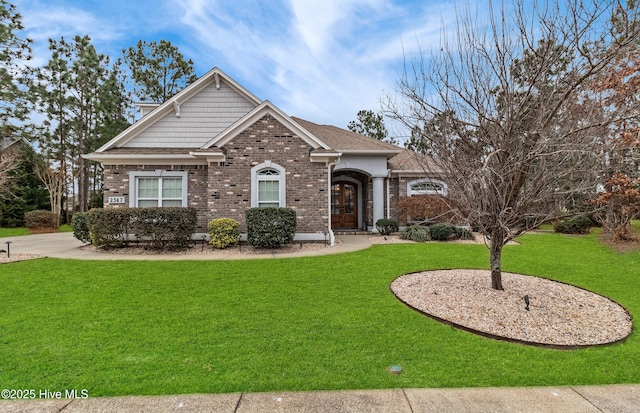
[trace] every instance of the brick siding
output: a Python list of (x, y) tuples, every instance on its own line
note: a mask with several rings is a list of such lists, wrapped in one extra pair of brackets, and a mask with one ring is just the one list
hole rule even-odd
[[(297, 215), (297, 233), (326, 233), (329, 218), (328, 213), (327, 171), (325, 163), (312, 163), (310, 159), (311, 146), (280, 123), (269, 114), (261, 119), (228, 142), (223, 148), (226, 154), (227, 160), (225, 164), (213, 163), (207, 165), (152, 165), (148, 166), (126, 165), (104, 165), (104, 207), (128, 207), (130, 198), (129, 189), (129, 171), (188, 171), (188, 206), (196, 208), (198, 216), (198, 232), (206, 232), (208, 223), (211, 219), (223, 217), (232, 218), (239, 222), (241, 232), (246, 231), (245, 220), (245, 210), (251, 207), (251, 168), (269, 160), (285, 169), (286, 189), (286, 206), (295, 210)], [(110, 205), (107, 198), (115, 196), (125, 197), (125, 203)]]

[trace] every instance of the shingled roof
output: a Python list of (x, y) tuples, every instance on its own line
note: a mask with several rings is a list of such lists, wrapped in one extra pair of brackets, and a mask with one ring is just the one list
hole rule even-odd
[(343, 153), (386, 153), (388, 158), (390, 158), (401, 152), (404, 149), (394, 145), (350, 131), (329, 125), (319, 125), (293, 116), (292, 119), (334, 150)]
[(403, 149), (400, 153), (392, 158), (388, 162), (389, 168), (394, 172), (416, 173), (420, 174), (425, 173), (438, 173), (442, 172), (433, 159), (429, 156), (405, 149)]

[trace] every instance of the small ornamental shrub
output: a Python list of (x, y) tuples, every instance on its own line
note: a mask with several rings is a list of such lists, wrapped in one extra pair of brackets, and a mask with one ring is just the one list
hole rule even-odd
[(85, 243), (91, 243), (90, 233), (87, 221), (87, 212), (78, 212), (73, 215), (72, 220), (73, 235), (77, 239)]
[(583, 234), (588, 233), (591, 227), (595, 226), (593, 221), (589, 218), (585, 216), (577, 216), (561, 220), (555, 223), (553, 231), (566, 234)]
[(446, 223), (439, 223), (433, 225), (429, 227), (429, 231), (432, 239), (438, 241), (447, 241), (453, 239), (457, 239), (458, 235), (457, 234), (456, 228), (454, 225)]
[(424, 226), (415, 225), (405, 229), (405, 230), (400, 233), (400, 239), (411, 240), (417, 242), (422, 242), (431, 241), (431, 238), (429, 228)]
[(218, 218), (208, 222), (208, 231), (210, 238), (209, 244), (218, 249), (222, 249), (238, 244), (239, 224), (236, 220), (229, 218)]
[(396, 221), (391, 219), (379, 219), (376, 223), (376, 228), (381, 235), (389, 235), (393, 233), (398, 231), (399, 229), (398, 225)]
[(456, 234), (456, 238), (462, 240), (473, 240), (474, 238), (473, 234), (470, 230), (460, 227), (456, 226), (455, 229)]
[(57, 229), (57, 215), (49, 211), (41, 210), (33, 210), (25, 213), (24, 217), (25, 225), (28, 229)]
[(296, 230), (296, 214), (294, 210), (290, 208), (277, 208), (264, 207), (260, 208), (250, 208), (245, 213), (247, 229), (247, 240), (250, 245), (261, 248), (273, 248), (288, 244), (292, 242), (294, 238)]

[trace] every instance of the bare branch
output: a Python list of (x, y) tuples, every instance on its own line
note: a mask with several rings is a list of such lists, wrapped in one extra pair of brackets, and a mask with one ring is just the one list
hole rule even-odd
[(601, 161), (598, 150), (603, 132), (636, 114), (607, 98), (608, 91), (595, 91), (592, 84), (622, 56), (633, 52), (640, 42), (639, 24), (628, 24), (616, 29), (614, 17), (627, 12), (618, 0), (599, 1), (579, 0), (528, 2), (517, 0), (511, 5), (490, 3), (485, 22), (467, 7), (458, 16), (455, 36), (427, 58), (422, 54), (399, 82), (397, 92), (400, 98), (385, 101), (385, 114), (407, 126), (412, 132), (411, 147), (434, 158), (425, 168), (429, 173), (448, 183), (450, 197), (473, 226), (481, 230), (490, 241), (493, 288), (500, 288), (500, 259), (502, 246), (511, 239), (551, 218), (569, 204), (575, 205), (595, 191), (599, 177), (597, 171)]

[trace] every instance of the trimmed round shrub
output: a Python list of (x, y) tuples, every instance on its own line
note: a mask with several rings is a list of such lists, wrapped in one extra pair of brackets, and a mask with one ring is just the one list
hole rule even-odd
[(424, 226), (415, 225), (410, 227), (409, 227), (404, 230), (400, 233), (400, 239), (411, 240), (417, 242), (422, 242), (431, 241), (431, 237), (430, 233), (429, 228)]
[(73, 234), (75, 238), (85, 243), (91, 243), (91, 240), (89, 228), (87, 220), (87, 212), (78, 212), (73, 215), (71, 224), (73, 229)]
[(247, 240), (250, 245), (261, 248), (274, 248), (289, 244), (293, 241), (295, 235), (297, 224), (297, 219), (295, 211), (290, 208), (278, 208), (263, 207), (259, 208), (251, 208), (245, 211), (247, 230)]
[(399, 227), (396, 221), (391, 219), (379, 219), (376, 223), (376, 228), (381, 235), (389, 235), (399, 230)]
[(57, 221), (57, 215), (49, 211), (41, 210), (33, 210), (25, 213), (24, 218), (25, 222), (25, 226), (29, 229), (57, 229), (58, 227), (56, 223)]
[(210, 238), (209, 244), (218, 249), (223, 249), (238, 244), (239, 224), (236, 220), (229, 218), (218, 218), (211, 220), (208, 224), (208, 231)]
[(432, 240), (441, 241), (447, 241), (453, 239), (457, 239), (457, 233), (456, 228), (454, 225), (446, 223), (440, 223), (429, 226), (429, 230)]
[(584, 234), (589, 232), (590, 228), (594, 226), (594, 222), (589, 218), (585, 216), (577, 216), (561, 220), (555, 223), (553, 231), (566, 234)]

